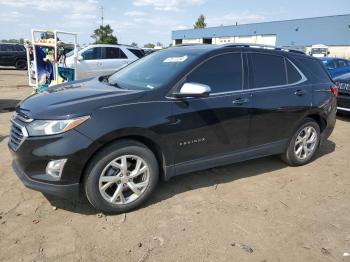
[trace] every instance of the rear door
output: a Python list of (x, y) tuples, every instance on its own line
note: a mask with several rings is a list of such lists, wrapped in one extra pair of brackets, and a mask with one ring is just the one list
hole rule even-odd
[(101, 74), (105, 74), (106, 75), (111, 74), (117, 70), (118, 69), (128, 64), (128, 58), (126, 54), (118, 47), (105, 47), (104, 49), (104, 53), (103, 58), (101, 61)]
[(284, 144), (293, 131), (297, 122), (311, 106), (312, 98), (312, 87), (306, 82), (306, 78), (291, 60), (279, 55), (268, 53), (252, 52), (248, 54), (250, 72), (252, 84), (252, 94), (253, 104), (251, 124), (251, 131), (249, 143), (250, 146), (265, 146), (274, 148)]
[[(176, 132), (172, 139), (175, 155), (175, 163), (181, 163), (198, 159), (204, 159), (215, 155), (219, 156), (223, 154), (232, 152), (243, 148), (247, 146), (249, 127), (249, 108), (251, 104), (249, 91), (243, 91), (244, 80), (244, 65), (241, 52), (219, 54), (204, 62), (192, 71), (186, 78), (184, 82), (198, 83), (208, 85), (211, 89), (211, 95), (207, 98), (188, 98), (183, 100), (179, 100), (174, 104), (173, 111), (174, 123), (173, 127)], [(181, 173), (180, 169), (175, 171)]]

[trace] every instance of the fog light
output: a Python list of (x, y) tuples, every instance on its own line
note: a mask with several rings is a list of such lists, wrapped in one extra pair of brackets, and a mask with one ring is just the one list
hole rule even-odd
[(62, 159), (58, 160), (55, 160), (51, 161), (47, 164), (46, 171), (47, 174), (55, 178), (60, 178), (63, 171), (64, 166), (67, 160), (68, 159)]

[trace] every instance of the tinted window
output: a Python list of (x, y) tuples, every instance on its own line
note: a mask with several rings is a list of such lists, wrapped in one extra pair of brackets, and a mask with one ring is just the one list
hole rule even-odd
[(327, 69), (333, 69), (337, 66), (335, 66), (335, 61), (331, 60), (322, 60), (323, 64), (325, 65)]
[(213, 93), (223, 92), (230, 91), (238, 90), (242, 89), (242, 85), (243, 81), (242, 76), (242, 58), (240, 53), (234, 53), (230, 54), (226, 54), (217, 56), (213, 58), (201, 65), (192, 72), (187, 78), (187, 82), (192, 82), (204, 84), (209, 85)]
[(82, 58), (83, 56), (84, 60), (92, 60), (101, 59), (102, 57), (102, 48), (98, 47), (94, 47), (96, 48), (91, 48), (87, 50), (82, 53)]
[(285, 66), (284, 58), (280, 56), (264, 54), (252, 53), (249, 54), (251, 67), (254, 75), (255, 87), (257, 88), (275, 86), (283, 85), (287, 84), (287, 80)]
[(287, 76), (288, 84), (295, 83), (301, 80), (302, 78), (298, 71), (292, 63), (288, 60), (286, 60)]
[(143, 51), (142, 50), (134, 49), (128, 49), (129, 51), (133, 53), (133, 54), (139, 58), (143, 57), (145, 55)]
[(6, 52), (11, 51), (15, 51), (15, 46), (10, 44), (4, 44), (2, 45), (1, 46), (1, 51), (8, 51)]
[(344, 67), (348, 66), (348, 64), (346, 60), (337, 60), (337, 67)]
[(116, 47), (109, 47), (105, 48), (105, 59), (123, 59), (127, 58), (127, 57), (121, 49)]
[(21, 52), (25, 51), (24, 47), (22, 46), (16, 45), (15, 48), (16, 51)]
[(315, 82), (320, 83), (329, 82), (330, 78), (326, 69), (320, 60), (309, 58), (305, 56), (306, 57), (299, 57), (298, 60), (300, 62), (300, 66), (297, 66), (300, 68), (301, 65), (303, 72), (309, 79), (309, 75), (312, 77)]

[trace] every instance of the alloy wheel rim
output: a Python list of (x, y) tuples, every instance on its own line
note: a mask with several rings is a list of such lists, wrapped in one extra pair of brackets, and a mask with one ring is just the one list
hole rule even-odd
[(149, 185), (150, 175), (149, 168), (145, 160), (138, 156), (134, 155), (123, 155), (109, 162), (101, 173), (99, 180), (99, 190), (102, 197), (111, 204), (120, 205), (128, 204), (135, 201), (141, 196)]
[(300, 131), (295, 141), (294, 151), (295, 155), (298, 159), (303, 160), (307, 159), (312, 156), (315, 150), (317, 143), (318, 139), (318, 135), (314, 127), (310, 126), (307, 126)]

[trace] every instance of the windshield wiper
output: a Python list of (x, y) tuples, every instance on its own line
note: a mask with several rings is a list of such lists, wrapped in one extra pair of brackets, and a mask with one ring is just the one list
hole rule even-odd
[(109, 82), (109, 77), (107, 76), (103, 77), (100, 77), (100, 81), (114, 87), (121, 89), (127, 89), (122, 87), (116, 82), (113, 83)]

